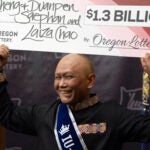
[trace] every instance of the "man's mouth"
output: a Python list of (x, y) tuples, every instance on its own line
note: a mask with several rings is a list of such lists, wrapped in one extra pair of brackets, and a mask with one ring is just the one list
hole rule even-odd
[(66, 94), (66, 96), (70, 96), (71, 93), (72, 95), (72, 90), (61, 90), (60, 89), (59, 94), (61, 94), (65, 96)]

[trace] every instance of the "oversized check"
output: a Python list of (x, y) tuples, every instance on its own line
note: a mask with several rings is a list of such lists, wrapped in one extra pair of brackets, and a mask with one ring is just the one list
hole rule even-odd
[(118, 5), (110, 0), (109, 6), (105, 0), (34, 0), (0, 0), (0, 43), (8, 45), (12, 49), (18, 50), (45, 51), (54, 52), (77, 53), (91, 54), (102, 55), (125, 56), (130, 57), (141, 57), (145, 55), (145, 53), (150, 52), (150, 38), (148, 33), (146, 29), (150, 27), (150, 6)]

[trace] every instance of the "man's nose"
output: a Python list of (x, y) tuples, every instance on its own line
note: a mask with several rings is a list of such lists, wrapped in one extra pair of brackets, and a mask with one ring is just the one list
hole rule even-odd
[(64, 78), (60, 78), (62, 79), (59, 81), (59, 85), (60, 87), (64, 87), (68, 84), (66, 84), (66, 80)]

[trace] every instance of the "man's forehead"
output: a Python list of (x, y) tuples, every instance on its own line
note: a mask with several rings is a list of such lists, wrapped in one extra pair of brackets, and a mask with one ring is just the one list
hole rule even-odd
[(56, 68), (56, 72), (73, 72), (73, 70), (75, 70), (79, 68), (79, 64), (78, 64), (76, 60), (76, 62), (70, 61), (66, 61), (68, 60), (59, 62)]
[(75, 65), (72, 65), (60, 63), (57, 67), (55, 71), (55, 75), (75, 75), (79, 74), (79, 73), (81, 69), (79, 69), (79, 67)]

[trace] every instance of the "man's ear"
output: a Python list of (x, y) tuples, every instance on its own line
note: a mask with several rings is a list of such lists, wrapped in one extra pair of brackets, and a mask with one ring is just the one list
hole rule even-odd
[(93, 87), (96, 79), (96, 75), (93, 73), (92, 73), (88, 75), (88, 82), (89, 80), (88, 87), (89, 89)]

